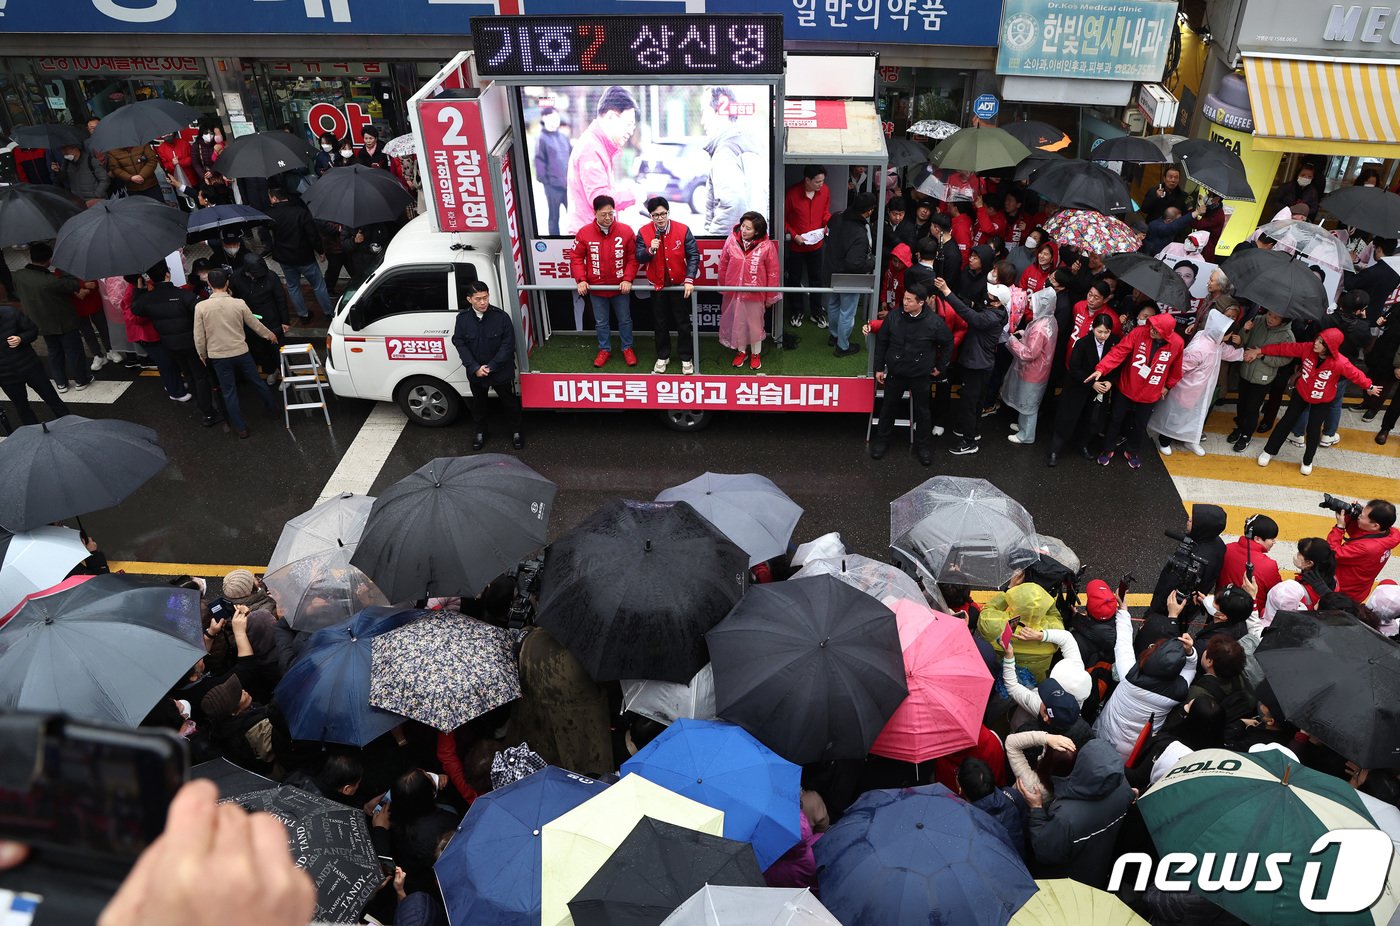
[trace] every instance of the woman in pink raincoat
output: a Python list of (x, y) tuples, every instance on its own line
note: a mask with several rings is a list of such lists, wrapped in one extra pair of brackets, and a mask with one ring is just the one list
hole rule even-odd
[(1004, 404), (1018, 411), (1017, 432), (1008, 436), (1009, 442), (1028, 445), (1035, 442), (1039, 408), (1047, 388), (1059, 328), (1055, 317), (1056, 291), (1046, 288), (1029, 296), (1033, 320), (1022, 330), (1008, 339), (1007, 346), (1012, 355), (1012, 364), (1003, 382), (1001, 397)]
[(1195, 335), (1182, 353), (1182, 375), (1180, 380), (1156, 406), (1148, 423), (1148, 431), (1157, 435), (1159, 448), (1164, 455), (1171, 455), (1173, 440), (1182, 441), (1195, 455), (1204, 456), (1206, 452), (1200, 443), (1206, 418), (1212, 405), (1222, 361), (1242, 360), (1243, 352), (1240, 348), (1224, 344), (1222, 340), (1234, 321), (1228, 316), (1212, 308), (1207, 316), (1204, 328)]
[[(741, 218), (733, 233), (725, 242), (720, 255), (718, 275), (719, 286), (779, 286), (780, 278), (777, 247), (767, 234), (767, 223), (763, 216), (755, 212), (747, 212)], [(781, 298), (781, 294), (773, 292), (727, 292), (722, 294), (722, 312), (718, 337), (722, 344), (737, 351), (732, 365), (738, 369), (747, 362), (752, 370), (761, 370), (761, 352), (764, 335), (764, 312)]]

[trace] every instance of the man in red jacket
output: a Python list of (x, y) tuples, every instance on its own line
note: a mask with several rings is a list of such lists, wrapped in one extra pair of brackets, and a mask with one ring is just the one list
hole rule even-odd
[(595, 369), (603, 367), (611, 356), (611, 334), (610, 315), (616, 315), (624, 360), (629, 367), (638, 364), (633, 347), (633, 330), (630, 306), (631, 287), (637, 273), (636, 235), (630, 228), (616, 220), (616, 207), (612, 196), (600, 195), (593, 200), (594, 221), (578, 230), (571, 253), (571, 269), (579, 294), (589, 296), (595, 317), (595, 327), (599, 349), (594, 362)]
[(646, 206), (653, 221), (641, 229), (635, 244), (637, 264), (645, 266), (645, 275), (655, 288), (651, 300), (657, 361), (652, 371), (658, 375), (666, 372), (671, 352), (670, 329), (676, 328), (683, 375), (694, 374), (690, 300), (700, 263), (698, 244), (688, 227), (669, 218), (669, 202), (659, 195), (647, 201)]
[[(785, 259), (785, 287), (802, 287), (805, 274), (807, 287), (825, 287), (823, 250), (830, 220), (830, 191), (826, 184), (826, 169), (819, 165), (807, 165), (804, 169), (804, 179), (786, 190), (784, 214), (786, 250)], [(808, 317), (820, 328), (828, 328), (822, 297), (814, 294), (792, 294), (793, 313), (788, 320), (791, 327), (801, 327), (805, 304)]]
[(1337, 590), (1359, 602), (1366, 602), (1375, 581), (1396, 547), (1400, 545), (1400, 529), (1395, 529), (1396, 512), (1394, 504), (1386, 500), (1376, 499), (1367, 503), (1359, 518), (1350, 518), (1345, 511), (1336, 512), (1336, 524), (1329, 533), (1327, 541), (1336, 555)]
[(1162, 314), (1149, 319), (1148, 324), (1137, 328), (1123, 338), (1097, 365), (1085, 382), (1091, 384), (1129, 361), (1120, 374), (1102, 451), (1096, 460), (1100, 465), (1107, 466), (1115, 453), (1118, 438), (1121, 432), (1125, 439), (1125, 456), (1131, 469), (1138, 469), (1142, 466), (1138, 451), (1142, 434), (1156, 404), (1181, 378), (1183, 341), (1175, 332), (1175, 321), (1170, 315)]
[(1223, 562), (1216, 584), (1216, 593), (1229, 585), (1243, 587), (1247, 564), (1253, 567), (1253, 578), (1258, 588), (1256, 606), (1262, 614), (1269, 590), (1281, 581), (1279, 566), (1269, 553), (1276, 541), (1279, 526), (1271, 517), (1256, 513), (1245, 521), (1245, 533), (1233, 543), (1226, 546)]

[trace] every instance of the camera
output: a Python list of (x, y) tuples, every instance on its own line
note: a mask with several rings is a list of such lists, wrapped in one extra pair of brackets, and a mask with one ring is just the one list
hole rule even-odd
[(1169, 530), (1164, 532), (1165, 536), (1178, 541), (1178, 546), (1169, 557), (1164, 571), (1169, 570), (1175, 574), (1177, 581), (1174, 587), (1188, 600), (1199, 588), (1204, 568), (1208, 564), (1208, 560), (1196, 553), (1196, 540), (1180, 532)]
[(1323, 500), (1319, 505), (1320, 508), (1344, 514), (1351, 519), (1359, 519), (1364, 508), (1360, 502), (1353, 501), (1349, 502), (1326, 493), (1324, 493)]
[(535, 612), (535, 600), (538, 594), (541, 574), (544, 566), (544, 553), (521, 562), (510, 574), (516, 579), (516, 591), (508, 613), (508, 627), (513, 630), (522, 629), (534, 620)]

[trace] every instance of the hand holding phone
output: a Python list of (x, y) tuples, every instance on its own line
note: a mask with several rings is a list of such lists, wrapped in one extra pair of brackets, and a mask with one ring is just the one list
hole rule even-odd
[(1011, 643), (1015, 629), (1012, 622), (1008, 621), (1001, 632), (1000, 639), (1000, 644), (1004, 652), (1010, 653), (1012, 644)]

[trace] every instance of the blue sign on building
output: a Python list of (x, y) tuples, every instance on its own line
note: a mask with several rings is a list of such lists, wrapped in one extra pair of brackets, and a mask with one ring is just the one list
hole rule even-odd
[(993, 120), (999, 112), (1000, 102), (998, 98), (991, 94), (982, 94), (975, 99), (973, 106), (974, 116), (984, 121)]
[(996, 72), (1001, 75), (1157, 82), (1161, 77), (1176, 25), (1177, 3), (1158, 0), (1121, 0), (1109, 4), (1098, 0), (1006, 0)]

